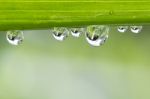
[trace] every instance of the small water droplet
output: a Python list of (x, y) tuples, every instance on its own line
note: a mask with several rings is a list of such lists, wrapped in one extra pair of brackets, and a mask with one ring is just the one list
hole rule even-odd
[(69, 34), (69, 30), (67, 28), (63, 27), (54, 27), (53, 31), (52, 29), (52, 34), (55, 39), (59, 41), (62, 41), (66, 39), (64, 38), (67, 38)]
[(70, 28), (70, 33), (71, 31), (72, 36), (77, 37), (79, 37), (83, 32), (84, 34), (85, 29), (84, 31), (84, 28)]
[(128, 26), (118, 26), (117, 30), (121, 33), (123, 33), (127, 31), (128, 30)]
[(130, 27), (131, 31), (131, 32), (136, 33), (140, 33), (143, 27), (141, 26), (132, 26)]
[(7, 31), (6, 36), (7, 41), (11, 44), (14, 45), (18, 45), (22, 43), (24, 39), (23, 32), (24, 31), (17, 30), (13, 30), (11, 31)]
[(100, 25), (92, 25), (87, 27), (86, 35), (86, 39), (89, 44), (93, 46), (99, 46), (103, 45), (108, 38), (109, 34), (109, 27), (108, 26)]

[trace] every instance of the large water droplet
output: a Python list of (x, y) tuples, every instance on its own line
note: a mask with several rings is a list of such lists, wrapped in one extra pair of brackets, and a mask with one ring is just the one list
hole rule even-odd
[(84, 34), (85, 29), (83, 28), (70, 28), (70, 33), (71, 31), (72, 36), (77, 37), (79, 37), (83, 32)]
[(141, 26), (132, 26), (130, 27), (131, 31), (131, 32), (136, 33), (140, 33), (143, 27)]
[(128, 30), (128, 26), (118, 26), (117, 30), (121, 33), (123, 33), (127, 31)]
[(109, 34), (109, 27), (108, 26), (100, 25), (92, 25), (87, 27), (86, 35), (86, 39), (89, 44), (93, 46), (98, 46), (103, 45), (108, 38)]
[(53, 31), (52, 29), (52, 34), (55, 39), (59, 41), (61, 41), (65, 40), (66, 36), (67, 38), (69, 34), (69, 30), (67, 28), (63, 27), (54, 27)]
[(13, 30), (11, 31), (7, 31), (6, 36), (7, 41), (11, 44), (14, 45), (18, 45), (22, 43), (24, 39), (23, 32), (24, 31), (17, 30)]

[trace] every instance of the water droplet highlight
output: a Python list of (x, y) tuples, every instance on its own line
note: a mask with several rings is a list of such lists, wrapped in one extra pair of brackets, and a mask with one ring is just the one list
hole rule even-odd
[(117, 27), (118, 32), (123, 33), (127, 31), (128, 30), (128, 26), (118, 26), (118, 29)]
[(92, 25), (87, 27), (86, 35), (86, 39), (89, 44), (93, 46), (99, 46), (103, 45), (108, 38), (109, 34), (109, 27), (104, 25)]
[(143, 27), (141, 26), (130, 26), (130, 28), (131, 32), (136, 33), (140, 33), (141, 32)]
[(13, 30), (11, 31), (7, 31), (6, 36), (7, 41), (11, 44), (14, 45), (18, 45), (22, 43), (24, 39), (23, 32), (24, 31), (17, 30)]
[(52, 31), (52, 34), (55, 39), (59, 41), (62, 41), (66, 39), (69, 35), (69, 30), (67, 28), (63, 27), (54, 27)]
[(85, 29), (83, 28), (70, 28), (70, 33), (71, 31), (72, 36), (76, 37), (80, 37), (81, 34), (85, 32)]

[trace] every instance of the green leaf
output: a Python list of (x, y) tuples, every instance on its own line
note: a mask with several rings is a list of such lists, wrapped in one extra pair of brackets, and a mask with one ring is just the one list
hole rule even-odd
[(11, 0), (4, 0), (6, 1), (1, 0), (0, 3), (0, 30), (22, 29), (37, 29), (48, 28), (56, 26), (78, 26), (94, 24), (131, 24), (129, 23), (136, 24), (145, 24), (150, 23), (150, 0), (143, 0), (145, 1), (139, 0), (109, 0), (72, 0), (74, 1), (68, 0), (44, 0), (46, 1), (40, 0), (27, 0), (15, 0), (9, 1)]

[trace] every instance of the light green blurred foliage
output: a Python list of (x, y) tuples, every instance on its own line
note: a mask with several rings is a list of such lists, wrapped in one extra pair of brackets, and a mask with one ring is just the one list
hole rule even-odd
[(34, 31), (25, 31), (25, 40), (23, 44), (19, 46), (12, 46), (8, 44), (5, 40), (5, 34), (3, 33), (0, 34), (0, 74), (0, 99), (149, 99), (150, 97), (150, 66), (150, 52), (149, 54), (150, 48), (150, 36), (149, 32), (150, 30), (148, 26), (145, 26), (143, 31), (139, 34), (134, 34), (129, 31), (123, 34), (117, 32), (115, 27), (111, 27), (111, 30), (109, 40), (103, 46), (99, 47), (91, 47), (86, 41), (84, 35), (79, 38), (70, 37), (63, 42), (56, 41), (49, 32), (48, 30)]

